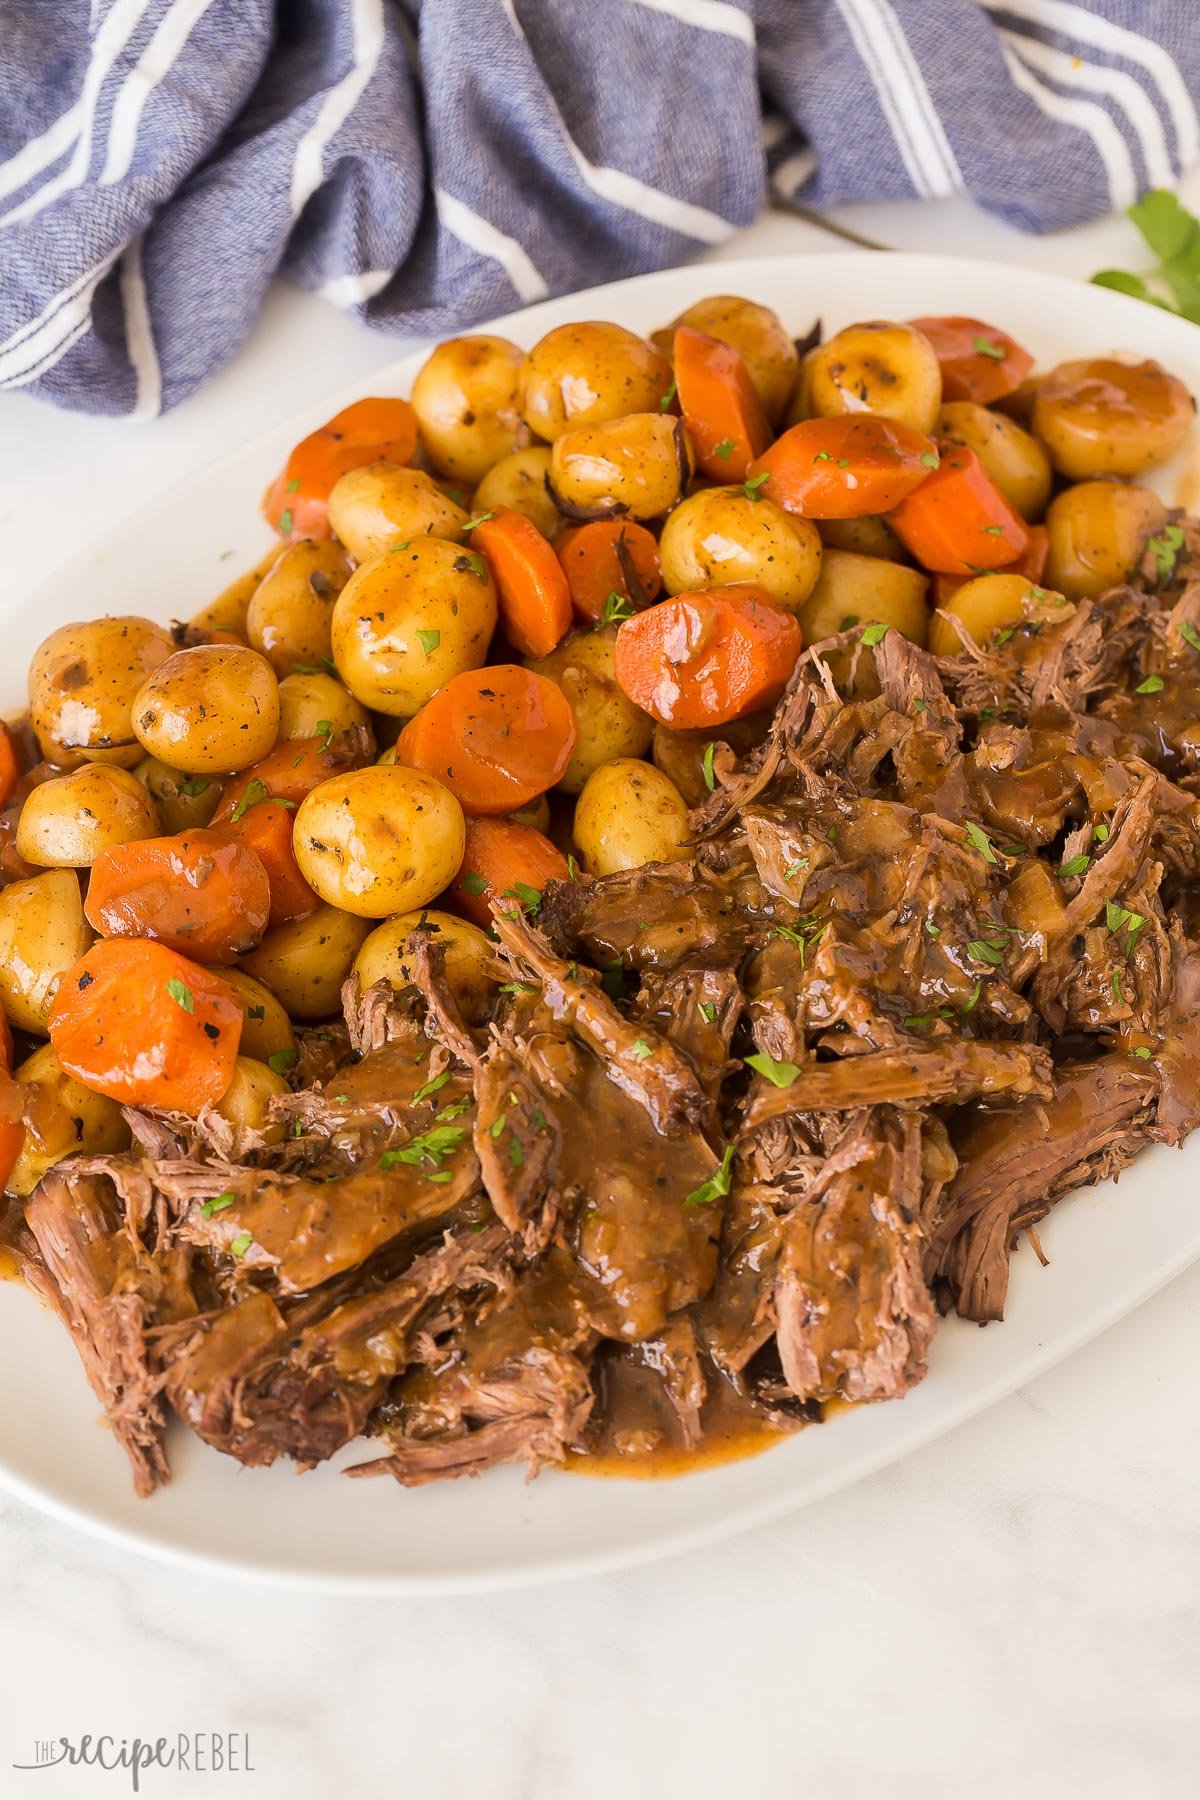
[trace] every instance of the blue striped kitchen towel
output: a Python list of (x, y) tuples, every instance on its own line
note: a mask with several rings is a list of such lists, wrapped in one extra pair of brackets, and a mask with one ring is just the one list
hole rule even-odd
[(682, 261), (755, 218), (770, 188), (810, 205), (965, 193), (1026, 230), (1059, 229), (1128, 203), (1145, 187), (1168, 184), (1200, 155), (1198, 0), (89, 0), (0, 0), (0, 387), (24, 388), (67, 406), (144, 420), (185, 399), (240, 348), (276, 270), (386, 331), (439, 333), (550, 294)]

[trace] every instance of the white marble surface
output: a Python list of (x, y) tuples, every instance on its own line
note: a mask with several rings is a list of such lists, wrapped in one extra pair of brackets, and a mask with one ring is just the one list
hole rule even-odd
[[(1200, 1434), (1194, 1388), (1200, 1361), (1200, 1267), (1063, 1366), (941, 1442), (846, 1494), (713, 1550), (645, 1570), (531, 1593), (413, 1603), (295, 1597), (176, 1572), (104, 1547), (0, 1496), (0, 1797), (128, 1793), (127, 1775), (75, 1769), (14, 1773), (38, 1737), (248, 1731), (254, 1774), (232, 1777), (147, 1773), (143, 1794), (220, 1794), (235, 1784), (268, 1800), (436, 1793), (441, 1800), (640, 1800), (752, 1795), (761, 1800), (1022, 1796), (1022, 1800), (1191, 1800), (1200, 1790)], [(396, 344), (361, 331), (316, 301), (280, 288), (249, 348), (211, 388), (167, 421), (141, 428), (58, 415), (20, 396), (0, 396), (0, 537), (6, 590), (16, 592), (87, 543), (106, 523), (276, 417), (391, 359)], [(1140, 263), (1135, 234), (1119, 219), (1044, 241), (1022, 238), (962, 205), (847, 212), (847, 223), (900, 247), (975, 254), (1083, 275), (1108, 262)], [(771, 217), (729, 244), (728, 254), (837, 247), (797, 221)], [(886, 310), (885, 263), (864, 260), (864, 311)]]

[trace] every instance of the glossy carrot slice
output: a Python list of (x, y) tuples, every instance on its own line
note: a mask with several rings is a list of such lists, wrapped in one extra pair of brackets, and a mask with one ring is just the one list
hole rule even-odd
[(695, 449), (698, 465), (708, 480), (719, 483), (745, 482), (752, 462), (768, 448), (771, 432), (746, 365), (735, 347), (688, 327), (678, 327), (674, 334), (673, 359), (680, 409)]
[(889, 523), (918, 563), (931, 572), (965, 575), (1009, 566), (1026, 551), (1030, 529), (998, 490), (974, 452), (963, 446), (942, 442), (939, 467), (889, 516)]
[(568, 863), (551, 841), (533, 827), (499, 818), (481, 817), (467, 819), (464, 859), (458, 876), (447, 892), (459, 912), (485, 929), (492, 924), (491, 902), (497, 901), (502, 907), (536, 911), (544, 885), (551, 879), (569, 879)]
[(218, 975), (162, 944), (142, 939), (101, 939), (61, 977), (49, 1020), (49, 1037), (63, 1069), (96, 1091), (128, 1105), (165, 1107), (193, 1115), (222, 1097), (233, 1077), (243, 1018), (242, 1001)]
[(315, 786), (357, 764), (357, 759), (325, 747), (326, 739), (315, 738), (284, 741), (258, 763), (227, 780), (221, 801), (211, 820), (214, 826), (237, 821), (253, 807), (269, 799), (284, 803), (286, 810), (294, 810)]
[(474, 547), (483, 553), (490, 567), (497, 589), (500, 617), (507, 636), (520, 654), (533, 657), (549, 655), (570, 628), (572, 618), (570, 590), (564, 571), (547, 539), (525, 515), (498, 506), (493, 515), (475, 526), (470, 536)]
[(7, 727), (0, 722), (0, 807), (6, 803), (20, 776), (20, 768), (15, 746), (11, 735)]
[(692, 590), (660, 603), (621, 625), (615, 645), (615, 674), (626, 695), (660, 723), (680, 729), (698, 729), (728, 722), (777, 701), (792, 673), (803, 643), (796, 617), (775, 605), (766, 591), (750, 583)]
[(575, 617), (588, 625), (623, 617), (640, 610), (660, 594), (662, 583), (658, 543), (651, 532), (633, 520), (597, 520), (572, 528), (556, 541), (556, 552), (567, 578)]
[(786, 510), (813, 519), (846, 519), (888, 512), (922, 484), (936, 468), (939, 458), (936, 443), (902, 422), (873, 415), (851, 415), (828, 419), (811, 419), (789, 429), (751, 465), (748, 484)]
[(25, 1127), (22, 1114), (27, 1090), (6, 1072), (0, 1072), (0, 1194), (4, 1191), (22, 1148), (25, 1135)]
[(505, 814), (524, 807), (562, 778), (579, 736), (573, 711), (561, 689), (547, 678), (517, 665), (497, 665), (456, 675), (431, 698), (402, 730), (396, 744), (396, 761), (434, 776), (453, 791), (467, 815)]
[(318, 910), (321, 901), (301, 873), (293, 845), (293, 808), (268, 800), (248, 806), (240, 818), (214, 827), (215, 834), (228, 841), (241, 844), (261, 862), (269, 883), (268, 929), (311, 915)]
[(1031, 583), (1038, 584), (1042, 582), (1048, 557), (1049, 540), (1047, 527), (1041, 525), (1026, 525), (1028, 541), (1025, 550), (1011, 565), (1007, 565), (1009, 572), (1025, 576)]
[(944, 402), (966, 400), (987, 406), (1015, 392), (1033, 368), (1033, 358), (1010, 335), (980, 320), (964, 316), (928, 316), (908, 321), (929, 340), (941, 366)]
[(103, 851), (91, 871), (84, 911), (89, 922), (102, 936), (152, 938), (202, 963), (226, 964), (256, 947), (268, 925), (271, 896), (267, 872), (258, 856), (249, 848), (211, 830), (199, 829), (176, 835), (121, 844)]
[(394, 398), (369, 398), (351, 404), (294, 447), (284, 467), (263, 498), (263, 513), (271, 525), (287, 540), (331, 535), (328, 519), (328, 497), (340, 475), (378, 460), (408, 465), (418, 443), (416, 416), (408, 401)]

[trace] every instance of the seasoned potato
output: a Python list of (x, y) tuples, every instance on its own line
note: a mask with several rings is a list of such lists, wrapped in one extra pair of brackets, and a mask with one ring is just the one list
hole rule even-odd
[(547, 492), (546, 481), (551, 465), (551, 451), (546, 447), (538, 446), (514, 452), (500, 460), (484, 477), (475, 491), (473, 508), (476, 515), (503, 507), (522, 513), (549, 539), (566, 522)]
[(522, 374), (521, 405), (526, 424), (542, 439), (553, 442), (567, 431), (657, 409), (671, 382), (670, 366), (665, 356), (651, 344), (617, 324), (602, 322), (582, 322), (560, 326), (547, 333), (529, 352)]
[(1181, 446), (1193, 421), (1195, 404), (1184, 383), (1151, 360), (1132, 365), (1108, 357), (1063, 362), (1040, 382), (1033, 410), (1032, 429), (1045, 444), (1057, 471), (1076, 481), (1105, 475), (1132, 477), (1169, 459)]
[(631, 701), (617, 682), (614, 671), (614, 651), (617, 629), (615, 625), (601, 631), (572, 632), (547, 658), (529, 661), (526, 666), (553, 681), (562, 689), (575, 715), (578, 731), (577, 746), (557, 787), (570, 794), (579, 794), (595, 769), (614, 758), (638, 758), (649, 748), (653, 730), (653, 720)]
[(217, 1114), (233, 1127), (238, 1135), (251, 1132), (261, 1134), (262, 1141), (268, 1144), (280, 1143), (284, 1135), (284, 1124), (269, 1122), (269, 1110), (271, 1099), (291, 1092), (286, 1078), (263, 1061), (239, 1053), (236, 1060), (233, 1080), (215, 1108)]
[(442, 910), (410, 910), (382, 923), (364, 940), (353, 967), (363, 990), (384, 979), (397, 991), (413, 982), (413, 959), (407, 947), (409, 937), (418, 924), (429, 926), (433, 943), (445, 950), (445, 978), (464, 1018), (470, 1023), (482, 1022), (496, 993), (497, 976), (492, 972), (493, 948), (482, 931), (476, 926)]
[(551, 816), (549, 802), (546, 794), (538, 796), (526, 806), (507, 815), (513, 822), (530, 826), (545, 835), (549, 833)]
[(205, 777), (187, 775), (153, 757), (145, 757), (133, 772), (147, 789), (157, 808), (163, 831), (172, 834), (208, 826), (221, 797), (222, 783)]
[(1032, 585), (1027, 577), (1000, 572), (981, 576), (966, 582), (951, 595), (930, 622), (930, 647), (936, 655), (949, 656), (960, 652), (961, 641), (950, 620), (939, 615), (945, 613), (960, 620), (977, 645), (987, 646), (998, 632), (1016, 627), (1031, 617), (1053, 616), (1052, 607), (1062, 597)]
[(642, 412), (563, 434), (552, 447), (550, 485), (555, 504), (570, 517), (582, 519), (625, 516), (640, 520), (654, 518), (674, 505), (689, 483), (695, 460), (682, 423), (667, 414)]
[(630, 758), (615, 759), (594, 770), (581, 792), (575, 810), (574, 839), (588, 870), (597, 877), (659, 861), (674, 860), (683, 854), (688, 836), (687, 807), (682, 795), (666, 775), (653, 765)]
[(943, 404), (936, 423), (936, 435), (973, 449), (999, 491), (1028, 522), (1042, 518), (1052, 490), (1053, 476), (1050, 460), (1042, 444), (1009, 417), (967, 400)]
[(249, 604), (257, 588), (278, 558), (279, 546), (278, 541), (244, 574), (236, 578), (209, 603), (192, 617), (190, 624), (193, 629), (201, 632), (226, 631), (244, 635)]
[(370, 726), (369, 714), (340, 681), (325, 673), (293, 672), (279, 683), (280, 718), (278, 735), (280, 742), (331, 734), (335, 736), (351, 728)]
[(910, 560), (907, 550), (883, 516), (867, 515), (856, 518), (818, 522), (818, 530), (823, 544), (833, 548), (902, 563)]
[(242, 1056), (266, 1063), (274, 1055), (295, 1050), (296, 1044), (290, 1021), (286, 1012), (269, 988), (241, 970), (222, 967), (218, 972), (223, 980), (232, 987), (245, 1008), (239, 1051)]
[(264, 757), (276, 744), (279, 718), (278, 683), (269, 662), (255, 651), (232, 645), (205, 645), (178, 651), (159, 667), (138, 691), (133, 704), (134, 731), (147, 753), (188, 774), (213, 775), (239, 771)]
[(820, 576), (808, 600), (798, 613), (806, 644), (816, 643), (856, 624), (877, 622), (889, 625), (920, 646), (926, 645), (928, 629), (927, 577), (915, 569), (874, 557), (828, 548), (824, 552)]
[(322, 905), (315, 913), (270, 930), (253, 952), (238, 960), (241, 969), (268, 988), (293, 1020), (323, 1019), (339, 1011), (340, 990), (360, 946), (370, 928), (368, 921), (333, 906)]
[(1163, 528), (1167, 511), (1158, 496), (1146, 488), (1097, 479), (1070, 487), (1053, 500), (1045, 516), (1049, 540), (1045, 582), (1072, 600), (1100, 595), (1110, 587), (1128, 579), (1140, 561), (1148, 538)]
[(384, 462), (357, 468), (342, 476), (334, 486), (329, 499), (329, 518), (336, 536), (360, 564), (403, 542), (429, 536), (458, 539), (469, 515), (425, 472)]
[(813, 522), (788, 513), (766, 498), (751, 499), (740, 486), (703, 488), (682, 501), (669, 516), (661, 533), (660, 550), (663, 581), (670, 595), (701, 586), (745, 582), (759, 583), (779, 606), (794, 612), (812, 591), (820, 570), (821, 538)]
[(453, 338), (434, 349), (413, 384), (412, 403), (418, 419), (422, 441), (435, 470), (448, 477), (474, 485), (498, 459), (528, 444), (530, 435), (519, 411), (519, 385), (525, 354), (514, 344), (498, 336), (478, 335)]
[(461, 866), (465, 844), (465, 822), (459, 801), (438, 780), (420, 771), (398, 765), (374, 766), (338, 775), (315, 788), (302, 802), (294, 820), (293, 844), (302, 874), (322, 899), (347, 911), (370, 919), (423, 907), (450, 884)]
[(11, 1025), (37, 1035), (46, 1035), (48, 1017), (61, 975), (83, 956), (94, 937), (85, 919), (79, 882), (73, 871), (62, 869), (15, 882), (0, 889), (0, 1004)]
[(21, 809), (16, 832), (16, 850), (28, 863), (47, 868), (89, 868), (106, 848), (159, 834), (162, 828), (158, 809), (146, 786), (130, 770), (103, 764), (85, 764), (81, 768), (39, 784), (30, 792)]
[(283, 550), (255, 592), (248, 606), (245, 631), (249, 644), (267, 658), (279, 678), (290, 675), (297, 665), (318, 666), (331, 655), (330, 635), (333, 606), (351, 571), (341, 547), (328, 540), (304, 539)]
[(729, 344), (740, 353), (768, 419), (777, 426), (782, 418), (795, 384), (799, 360), (794, 343), (778, 316), (768, 307), (736, 296), (718, 295), (700, 300), (680, 315), (669, 332), (661, 335), (668, 340), (664, 347), (669, 349), (676, 326), (687, 326)]
[(452, 676), (484, 665), (497, 618), (497, 598), (488, 565), (480, 554), (437, 538), (426, 538), (362, 564), (340, 595), (333, 621), (333, 656), (340, 676), (354, 696), (372, 710), (398, 717), (410, 717)]
[(913, 327), (886, 321), (871, 321), (849, 326), (812, 351), (806, 370), (810, 401), (816, 416), (829, 417), (866, 412), (900, 420), (923, 433), (932, 432), (941, 402), (942, 386), (940, 367), (930, 342)]
[(132, 702), (148, 676), (170, 657), (174, 647), (167, 631), (143, 618), (123, 616), (68, 625), (52, 633), (35, 652), (28, 671), (30, 721), (45, 759), (69, 769), (85, 761), (113, 763), (126, 768), (134, 766), (143, 756), (131, 722)]
[(22, 1198), (29, 1196), (44, 1175), (66, 1157), (74, 1154), (95, 1155), (117, 1153), (128, 1147), (132, 1136), (118, 1103), (91, 1090), (62, 1069), (50, 1043), (35, 1050), (15, 1071), (15, 1079), (30, 1086), (25, 1111), (26, 1132), (22, 1148), (7, 1183), (7, 1190)]

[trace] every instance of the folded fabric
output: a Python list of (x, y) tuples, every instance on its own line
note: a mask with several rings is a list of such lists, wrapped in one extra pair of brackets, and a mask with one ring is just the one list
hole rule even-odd
[(0, 387), (24, 388), (68, 407), (145, 419), (184, 400), (241, 347), (276, 271), (392, 333), (442, 333), (544, 296), (683, 261), (754, 219), (772, 188), (816, 208), (854, 201), (966, 194), (1020, 227), (1038, 232), (1073, 225), (1172, 181), (1200, 155), (1200, 41), (1194, 0), (560, 0), (90, 0), (0, 0)]

